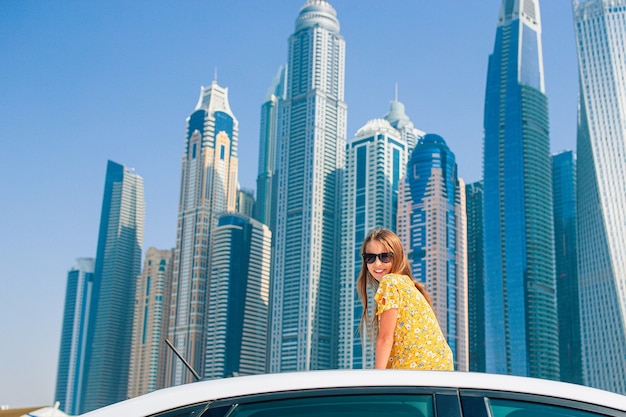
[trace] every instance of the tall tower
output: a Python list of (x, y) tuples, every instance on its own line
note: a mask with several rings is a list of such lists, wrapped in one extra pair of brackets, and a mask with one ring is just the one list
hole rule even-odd
[[(209, 261), (212, 228), (217, 224), (217, 215), (224, 211), (234, 211), (236, 207), (238, 157), (237, 159), (238, 123), (229, 106), (227, 89), (220, 87), (214, 80), (210, 87), (202, 87), (199, 100), (193, 113), (188, 117), (185, 151), (182, 163), (182, 176), (176, 244), (173, 259), (172, 298), (168, 333), (169, 339), (178, 351), (199, 374), (203, 374), (205, 347), (205, 324), (208, 287), (211, 277)], [(173, 353), (168, 356), (166, 386), (177, 385), (193, 381), (193, 375)]]
[(370, 335), (359, 335), (357, 330), (362, 314), (362, 307), (356, 292), (356, 280), (362, 264), (360, 253), (361, 245), (366, 235), (377, 226), (395, 230), (399, 182), (405, 175), (408, 152), (408, 146), (399, 131), (395, 129), (385, 119), (374, 119), (357, 131), (355, 138), (347, 145), (346, 162), (342, 201), (342, 230), (340, 303), (339, 318), (339, 368), (374, 368), (374, 347), (370, 340)]
[(85, 377), (81, 399), (81, 413), (126, 399), (128, 382), (136, 278), (141, 271), (141, 257), (145, 209), (143, 179), (133, 170), (108, 160), (96, 258), (87, 337), (85, 365)]
[(486, 363), (488, 372), (554, 379), (559, 379), (558, 336), (554, 256), (548, 110), (544, 84), (539, 0), (502, 0), (494, 48), (489, 58), (485, 103), (484, 126), (484, 201), (485, 235), (485, 322), (490, 324), (486, 329)]
[(398, 101), (396, 93), (396, 97), (390, 104), (390, 111), (385, 115), (384, 119), (388, 121), (391, 125), (393, 127), (399, 131), (403, 139), (408, 145), (409, 152), (413, 150), (419, 138), (423, 137), (426, 133), (414, 127), (414, 124), (406, 114), (404, 104)]
[(407, 165), (406, 186), (400, 200), (400, 206), (411, 207), (403, 212), (410, 217), (398, 222), (398, 231), (403, 240), (411, 264), (411, 268), (414, 278), (425, 284), (427, 290), (432, 297), (434, 310), (442, 330), (454, 354), (456, 370), (468, 371), (467, 294), (467, 240), (465, 194), (465, 184), (457, 175), (457, 167), (454, 156), (441, 136), (428, 134), (418, 140)]
[(558, 320), (559, 326), (560, 368), (560, 380), (583, 385), (580, 316), (577, 264), (576, 168), (576, 159), (573, 151), (566, 151), (552, 156), (553, 207), (555, 242), (555, 264), (556, 268)]
[(261, 109), (259, 156), (257, 184), (257, 199), (255, 207), (255, 219), (269, 226), (272, 231), (275, 227), (276, 204), (277, 168), (279, 149), (278, 139), (279, 135), (279, 112), (285, 97), (286, 81), (285, 83), (286, 68), (281, 66), (273, 80)]
[(170, 302), (171, 276), (171, 262), (172, 250), (159, 250), (151, 246), (146, 253), (143, 270), (137, 278), (134, 309), (134, 317), (132, 333), (131, 356), (128, 393), (129, 399), (155, 390), (164, 387), (165, 367), (165, 359), (169, 353), (163, 339), (167, 336)]
[[(277, 216), (273, 280), (270, 372), (336, 368), (338, 315), (338, 284), (340, 265), (340, 225), (341, 211), (340, 200), (342, 173), (345, 162), (347, 107), (344, 101), (344, 78), (345, 42), (339, 31), (339, 23), (334, 9), (326, 0), (308, 0), (301, 9), (295, 24), (295, 32), (289, 39), (287, 94), (282, 106)], [(324, 254), (334, 254), (329, 257), (319, 258)]]
[(83, 363), (86, 352), (86, 334), (95, 260), (91, 258), (78, 258), (75, 266), (68, 272), (59, 357), (55, 395), (55, 400), (59, 402), (59, 408), (71, 416), (79, 414), (81, 387), (83, 376)]
[(211, 253), (211, 261), (213, 274), (209, 288), (207, 327), (207, 341), (204, 378), (220, 378), (238, 375), (260, 374), (266, 372), (268, 337), (270, 267), (271, 253), (271, 233), (266, 225), (239, 213), (224, 213), (219, 217), (217, 226), (213, 229), (213, 247)]
[(470, 371), (485, 372), (486, 367), (485, 358), (485, 329), (488, 324), (485, 321), (484, 310), (485, 306), (484, 299), (484, 234), (483, 203), (484, 197), (482, 181), (478, 181), (465, 186), (466, 200), (467, 233), (468, 287), (468, 358)]
[(624, 171), (626, 166), (626, 63), (624, 50), (626, 42), (626, 0), (573, 0), (580, 82), (577, 148), (577, 204), (579, 247), (578, 269), (580, 293), (584, 380), (588, 385), (626, 394), (626, 212), (626, 184)]

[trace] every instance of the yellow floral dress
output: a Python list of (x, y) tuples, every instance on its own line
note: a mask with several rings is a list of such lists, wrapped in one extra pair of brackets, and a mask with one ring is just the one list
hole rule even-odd
[(454, 370), (452, 351), (447, 343), (432, 309), (424, 297), (407, 275), (389, 274), (382, 277), (374, 297), (377, 305), (376, 314), (378, 318), (385, 311), (393, 308), (397, 308), (397, 318), (393, 344), (387, 368), (422, 370)]

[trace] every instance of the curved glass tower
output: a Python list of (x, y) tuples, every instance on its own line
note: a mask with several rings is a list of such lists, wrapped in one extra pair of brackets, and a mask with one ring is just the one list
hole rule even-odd
[(140, 273), (145, 211), (143, 179), (133, 169), (108, 160), (107, 168), (91, 296), (89, 302), (88, 325), (81, 394), (79, 400), (81, 413), (85, 412), (126, 399), (127, 392), (136, 282), (136, 278)]
[(467, 241), (465, 191), (465, 186), (462, 179), (458, 178), (455, 157), (441, 136), (434, 134), (427, 134), (418, 140), (407, 163), (404, 193), (399, 197), (398, 234), (402, 238), (410, 260), (413, 276), (425, 285), (432, 298), (435, 312), (440, 325), (453, 352), (455, 361), (455, 370), (468, 371), (467, 314)]
[(345, 160), (347, 107), (344, 101), (344, 80), (345, 42), (339, 31), (339, 22), (334, 9), (326, 0), (309, 0), (302, 7), (295, 24), (295, 31), (289, 38), (287, 90), (281, 111), (278, 172), (276, 229), (273, 233), (276, 239), (274, 255), (270, 372), (335, 368), (337, 352), (337, 316), (331, 312), (338, 310), (338, 282), (340, 266), (340, 230), (341, 210), (340, 203), (341, 181)]
[(553, 230), (551, 168), (549, 141), (548, 108), (544, 85), (539, 0), (502, 0), (494, 48), (489, 60), (484, 113), (484, 135), (485, 312), (486, 332), (486, 370), (490, 372), (555, 379), (559, 378), (558, 334), (556, 301)]
[(577, 145), (577, 203), (578, 225), (578, 274), (580, 299), (584, 382), (588, 385), (626, 394), (626, 210), (626, 180), (626, 71), (625, 47), (626, 43), (626, 0), (573, 0), (580, 85)]

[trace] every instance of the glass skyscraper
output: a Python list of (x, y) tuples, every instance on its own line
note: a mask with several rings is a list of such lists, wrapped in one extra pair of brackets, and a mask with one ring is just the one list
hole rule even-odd
[(484, 114), (484, 150), (485, 310), (486, 363), (488, 372), (555, 379), (559, 379), (558, 332), (555, 278), (548, 110), (544, 82), (539, 0), (502, 0), (493, 52), (489, 57)]
[(271, 256), (271, 233), (267, 226), (242, 214), (224, 213), (218, 218), (218, 222), (213, 231), (213, 245), (211, 253), (212, 276), (209, 286), (207, 325), (207, 340), (204, 378), (220, 378), (239, 375), (261, 374), (266, 372), (268, 339), (270, 266)]
[(406, 217), (404, 221), (398, 221), (398, 234), (402, 239), (410, 261), (413, 277), (424, 284), (432, 299), (435, 312), (441, 328), (453, 352), (455, 363), (455, 370), (468, 371), (467, 294), (467, 240), (465, 194), (465, 186), (463, 180), (458, 178), (455, 158), (443, 138), (434, 134), (427, 134), (419, 139), (411, 154), (406, 170), (405, 185), (399, 199), (399, 206)]
[(83, 372), (83, 363), (86, 352), (86, 335), (95, 259), (91, 258), (78, 258), (75, 266), (68, 272), (59, 356), (55, 395), (55, 400), (59, 402), (59, 408), (70, 415), (79, 415), (81, 384), (84, 377)]
[(469, 371), (484, 372), (486, 368), (485, 357), (485, 329), (488, 324), (485, 321), (484, 284), (484, 220), (483, 215), (484, 209), (483, 199), (484, 201), (483, 181), (478, 181), (465, 186), (466, 200), (467, 234), (467, 251), (468, 291), (468, 306), (467, 310), (468, 322), (468, 339)]
[(339, 348), (338, 367), (351, 369), (374, 368), (374, 347), (369, 335), (359, 335), (357, 330), (362, 314), (362, 307), (356, 292), (356, 280), (362, 264), (360, 249), (365, 236), (376, 227), (385, 227), (395, 231), (397, 212), (398, 192), (400, 181), (405, 175), (409, 147), (400, 132), (391, 126), (389, 122), (383, 119), (374, 119), (358, 130), (355, 136), (346, 147), (346, 165), (343, 190), (342, 209), (342, 235), (339, 322)]
[(267, 94), (266, 99), (261, 108), (259, 154), (257, 185), (257, 198), (254, 217), (259, 221), (267, 225), (271, 230), (275, 228), (276, 202), (277, 198), (276, 192), (277, 180), (277, 161), (279, 153), (279, 144), (278, 140), (279, 132), (279, 112), (285, 97), (285, 86), (286, 67), (280, 67), (278, 72), (274, 78)]
[(108, 161), (92, 290), (86, 346), (85, 367), (80, 409), (85, 412), (126, 399), (127, 393), (136, 278), (141, 273), (141, 260), (145, 209), (143, 179), (131, 169), (112, 161)]
[(578, 275), (580, 296), (584, 382), (588, 385), (626, 394), (626, 210), (626, 100), (626, 0), (574, 0), (573, 4), (579, 71), (579, 103), (577, 147), (577, 204), (578, 226)]
[(580, 317), (577, 264), (576, 167), (576, 159), (573, 151), (566, 151), (552, 156), (553, 207), (554, 219), (555, 247), (555, 258), (557, 289), (557, 301), (559, 324), (560, 380), (579, 384), (583, 384), (582, 373), (581, 340)]
[(137, 278), (135, 297), (130, 369), (128, 387), (128, 397), (132, 398), (164, 387), (165, 369), (165, 359), (169, 353), (168, 346), (164, 343), (164, 339), (167, 335), (170, 303), (171, 279), (171, 264), (172, 250), (159, 250), (151, 246), (146, 252), (143, 271)]
[(338, 286), (340, 266), (341, 181), (345, 160), (347, 106), (344, 100), (345, 42), (339, 31), (339, 22), (334, 8), (325, 0), (308, 0), (301, 9), (295, 24), (295, 31), (289, 38), (287, 93), (281, 109), (277, 196), (277, 212), (273, 268), (271, 348), (269, 371), (273, 372), (336, 368), (338, 319), (337, 315), (339, 296)]
[[(217, 223), (217, 216), (224, 211), (234, 211), (236, 207), (238, 160), (237, 156), (238, 134), (238, 122), (230, 109), (227, 88), (222, 88), (214, 80), (210, 87), (202, 87), (199, 100), (193, 113), (188, 117), (185, 150), (182, 163), (182, 175), (176, 243), (172, 262), (173, 266), (172, 293), (168, 338), (193, 369), (202, 376), (205, 356), (206, 335), (207, 293), (211, 275), (210, 262), (211, 232)], [(166, 386), (177, 385), (194, 381), (194, 376), (172, 351), (167, 362)]]

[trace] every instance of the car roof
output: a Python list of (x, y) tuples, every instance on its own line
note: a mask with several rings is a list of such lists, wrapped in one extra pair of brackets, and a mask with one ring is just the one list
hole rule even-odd
[(236, 377), (203, 381), (162, 389), (90, 412), (87, 416), (94, 417), (101, 415), (130, 415), (135, 410), (140, 411), (145, 415), (182, 406), (226, 398), (268, 393), (329, 388), (354, 387), (373, 387), (402, 386), (471, 389), (532, 394), (566, 399), (609, 407), (626, 412), (626, 396), (580, 385), (535, 378), (472, 372), (422, 371), (396, 370), (327, 370), (320, 371), (290, 372)]

